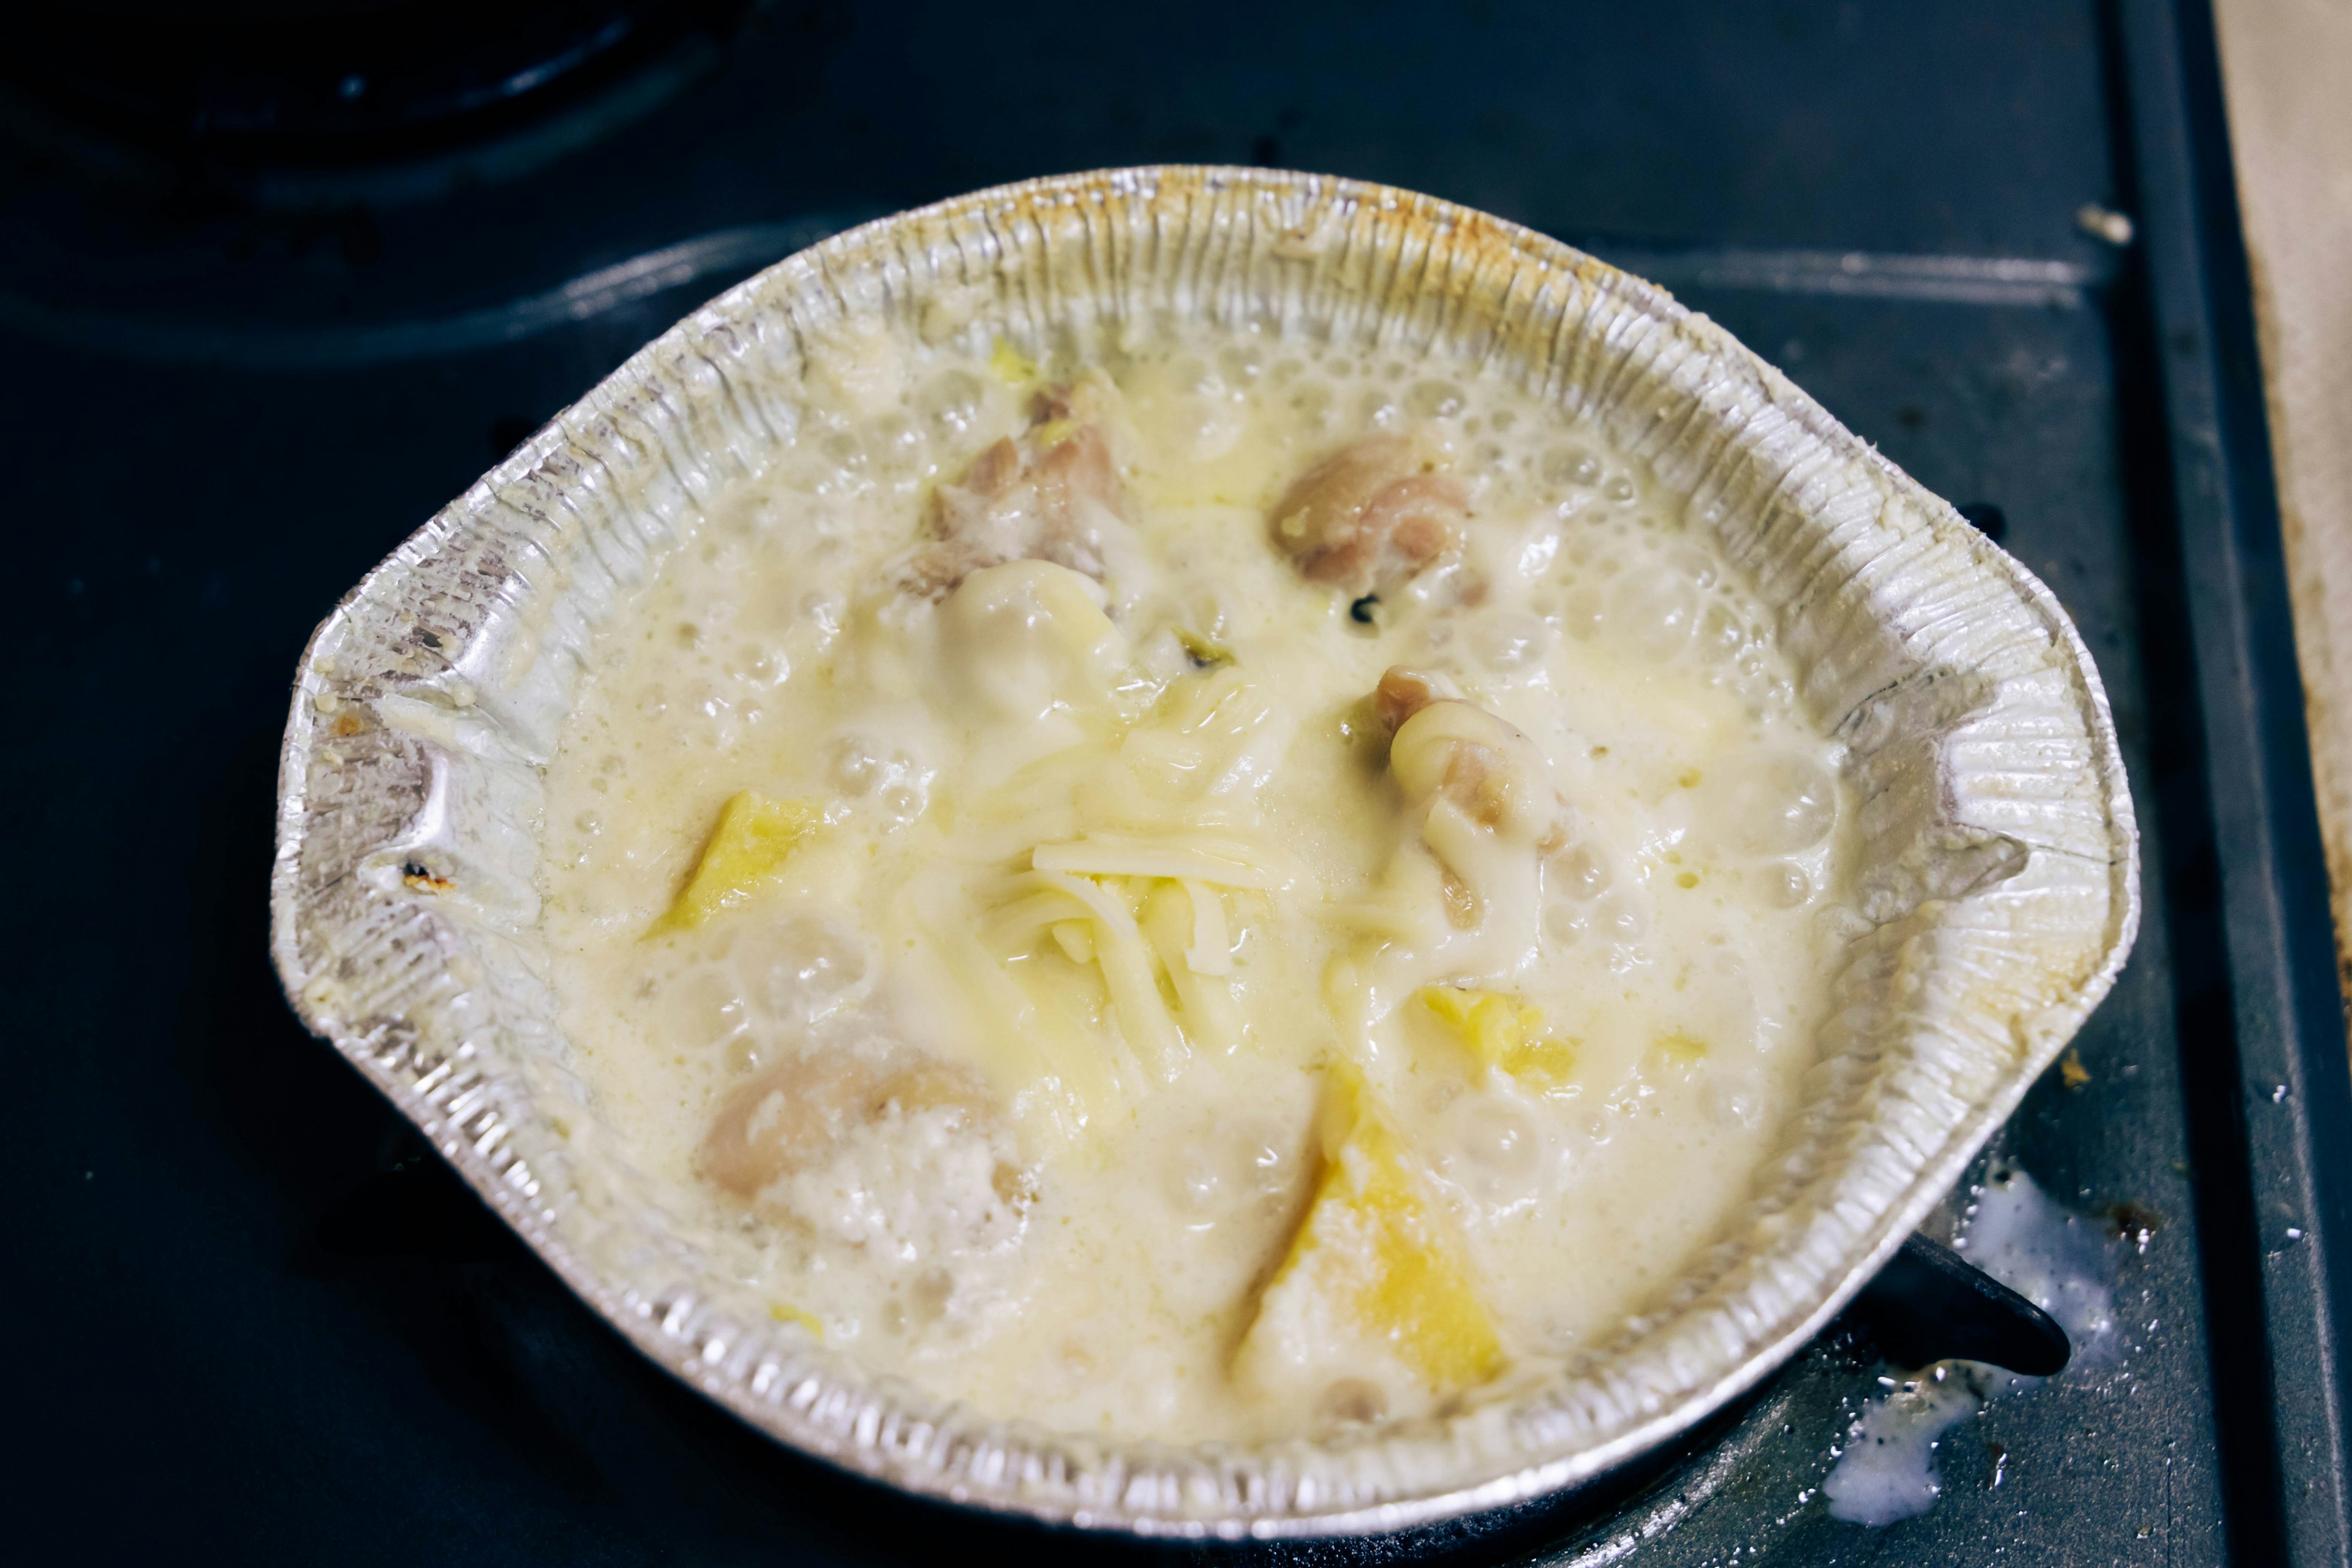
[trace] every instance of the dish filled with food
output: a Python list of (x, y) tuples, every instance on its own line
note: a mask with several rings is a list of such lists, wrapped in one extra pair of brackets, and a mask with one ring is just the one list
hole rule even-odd
[(819, 347), (812, 412), (837, 427), (744, 488), (609, 623), (548, 773), (545, 929), (565, 1035), (640, 1164), (739, 1254), (732, 1267), (824, 1341), (979, 1410), (1118, 1436), (1259, 1441), (1428, 1413), (1567, 1355), (1636, 1307), (1718, 1231), (1789, 1113), (1825, 1005), (1826, 910), (1845, 894), (1837, 748), (1802, 711), (1767, 616), (1636, 458), (1489, 377), (1254, 332), (1193, 329), (1062, 365), (867, 330)]
[(1652, 289), (1519, 228), (1376, 186), (1254, 171), (1142, 170), (1033, 183), (881, 222), (783, 263), (682, 322), (429, 526), (328, 621), (306, 658), (288, 744), (276, 913), (280, 969), (304, 1016), (375, 1074), (575, 1287), (651, 1352), (783, 1439), (921, 1491), (1079, 1523), (1222, 1535), (1390, 1528), (1571, 1484), (1698, 1420), (1803, 1342), (1931, 1205), (2112, 982), (2137, 919), (2134, 827), (2096, 673), (2046, 589), (1723, 333)]

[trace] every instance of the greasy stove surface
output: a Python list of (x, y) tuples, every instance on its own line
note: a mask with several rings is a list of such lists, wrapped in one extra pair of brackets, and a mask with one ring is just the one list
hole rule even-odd
[[(2195, 335), (2170, 334), (2162, 234), (2119, 249), (2077, 225), (2084, 203), (2131, 210), (2161, 183), (2172, 25), (2160, 9), (2046, 1), (1750, 6), (1658, 0), (1581, 16), (1564, 7), (1191, 7), (1171, 16), (708, 6), (632, 71), (457, 142), (340, 157), (197, 142), (150, 158), (17, 93), (0, 189), (0, 355), (16, 597), (31, 665), (6, 694), (19, 962), (5, 1155), (16, 1210), (15, 1526), (52, 1549), (112, 1561), (200, 1544), (241, 1560), (925, 1563), (966, 1546), (1059, 1560), (1108, 1549), (907, 1504), (777, 1449), (635, 1357), (505, 1233), (366, 1086), (286, 1013), (267, 964), (264, 889), (285, 686), (308, 629), (367, 567), (529, 431), (702, 297), (845, 222), (991, 183), (1065, 169), (1150, 161), (1263, 162), (1390, 180), (1521, 219), (1652, 276), (1734, 331), (2042, 574), (2077, 619), (2107, 681), (2146, 827), (2149, 917), (2123, 982), (2081, 1037), (2077, 1074), (2043, 1082), (1994, 1147), (2095, 1228), (2111, 1223), (2116, 1334), (2101, 1356), (2046, 1386), (2006, 1394), (1943, 1440), (1934, 1509), (1879, 1531), (1832, 1518), (1821, 1485), (1882, 1373), (1865, 1335), (1836, 1331), (1689, 1448), (1599, 1495), (1405, 1541), (1291, 1550), (1293, 1560), (1920, 1563), (2338, 1562), (2326, 1317), (2312, 1185), (2294, 1155), (2342, 1093), (2342, 1068), (2290, 1064), (2272, 1099), (2239, 1035), (2247, 983), (2231, 966), (2244, 855), (2300, 845), (2296, 820), (2216, 811), (2210, 605), (2173, 431)], [(2334, 1003), (2322, 932), (2316, 980), (2304, 948), (2282, 953), (2294, 995)], [(2299, 1145), (2266, 1144), (2263, 1115), (2309, 1099)], [(2272, 1366), (2312, 1359), (2305, 1388)]]

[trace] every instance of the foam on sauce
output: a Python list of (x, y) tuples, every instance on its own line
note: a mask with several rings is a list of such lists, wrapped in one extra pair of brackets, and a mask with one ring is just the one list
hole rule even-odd
[(604, 629), (548, 780), (544, 917), (565, 1029), (609, 1125), (751, 1300), (860, 1361), (988, 1413), (1119, 1436), (1258, 1441), (1440, 1413), (1524, 1385), (1649, 1305), (1738, 1211), (1812, 1058), (1845, 840), (1835, 748), (1805, 718), (1760, 608), (1681, 519), (1681, 499), (1556, 410), (1465, 365), (1364, 357), (1255, 332), (1105, 342), (1041, 368), (1001, 342), (938, 347), (872, 329), (820, 347), (801, 430), (760, 479), (722, 500)]

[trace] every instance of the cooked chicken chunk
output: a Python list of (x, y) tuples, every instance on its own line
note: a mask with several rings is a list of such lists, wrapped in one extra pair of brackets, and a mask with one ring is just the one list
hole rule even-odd
[(1271, 514), (1275, 540), (1308, 578), (1360, 595), (1394, 586), (1419, 573), (1454, 545), (1467, 517), (1467, 495), (1457, 480), (1431, 469), (1410, 440), (1395, 435), (1374, 435), (1353, 443), (1323, 459), (1294, 482)]
[(979, 454), (958, 480), (935, 490), (928, 529), (930, 540), (907, 557), (898, 574), (902, 586), (929, 597), (942, 597), (973, 571), (1026, 558), (1045, 560), (1099, 579), (1104, 575), (1103, 532), (1123, 520), (1126, 499), (1103, 423), (1110, 393), (1088, 380), (1040, 391), (1032, 404), (1030, 426), (1018, 437), (1000, 439)]
[(861, 1046), (808, 1046), (740, 1084), (723, 1099), (698, 1155), (702, 1175), (736, 1196), (852, 1244), (874, 1246), (903, 1260), (992, 1248), (1018, 1237), (1034, 1189), (992, 1099), (971, 1073), (904, 1047), (871, 1043)]

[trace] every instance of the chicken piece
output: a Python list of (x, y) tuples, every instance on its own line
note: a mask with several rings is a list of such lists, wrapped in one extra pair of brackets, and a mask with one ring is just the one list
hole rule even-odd
[(849, 1130), (888, 1118), (944, 1107), (960, 1125), (983, 1120), (986, 1094), (970, 1075), (906, 1052), (811, 1047), (786, 1058), (732, 1089), (723, 1100), (701, 1150), (700, 1169), (708, 1178), (740, 1196), (752, 1199), (780, 1178), (821, 1163)]
[(1002, 438), (979, 454), (958, 480), (935, 490), (928, 527), (931, 539), (908, 555), (897, 574), (901, 586), (931, 599), (942, 598), (973, 571), (1024, 559), (1042, 559), (1101, 580), (1105, 572), (1103, 529), (1124, 521), (1126, 498), (1104, 426), (1109, 394), (1090, 379), (1039, 391), (1033, 401), (1030, 426), (1017, 437)]
[(1409, 439), (1384, 434), (1367, 437), (1326, 458), (1294, 482), (1271, 514), (1274, 538), (1310, 581), (1330, 584), (1354, 596), (1379, 592), (1406, 582), (1454, 545), (1468, 515), (1466, 492), (1457, 480), (1433, 470)]
[(1260, 1294), (1234, 1360), (1237, 1379), (1269, 1394), (1315, 1403), (1349, 1420), (1405, 1415), (1496, 1374), (1505, 1361), (1499, 1338), (1451, 1226), (1426, 1195), (1396, 1129), (1355, 1067), (1341, 1061), (1328, 1068), (1318, 1131), (1322, 1166), (1306, 1212)]
[(903, 1261), (989, 1250), (1018, 1236), (1034, 1195), (1034, 1179), (1022, 1166), (996, 1104), (974, 1074), (898, 1045), (870, 1041), (858, 1044), (809, 1045), (739, 1085), (723, 1098), (698, 1156), (698, 1173), (724, 1191), (839, 1239), (876, 1247)]

